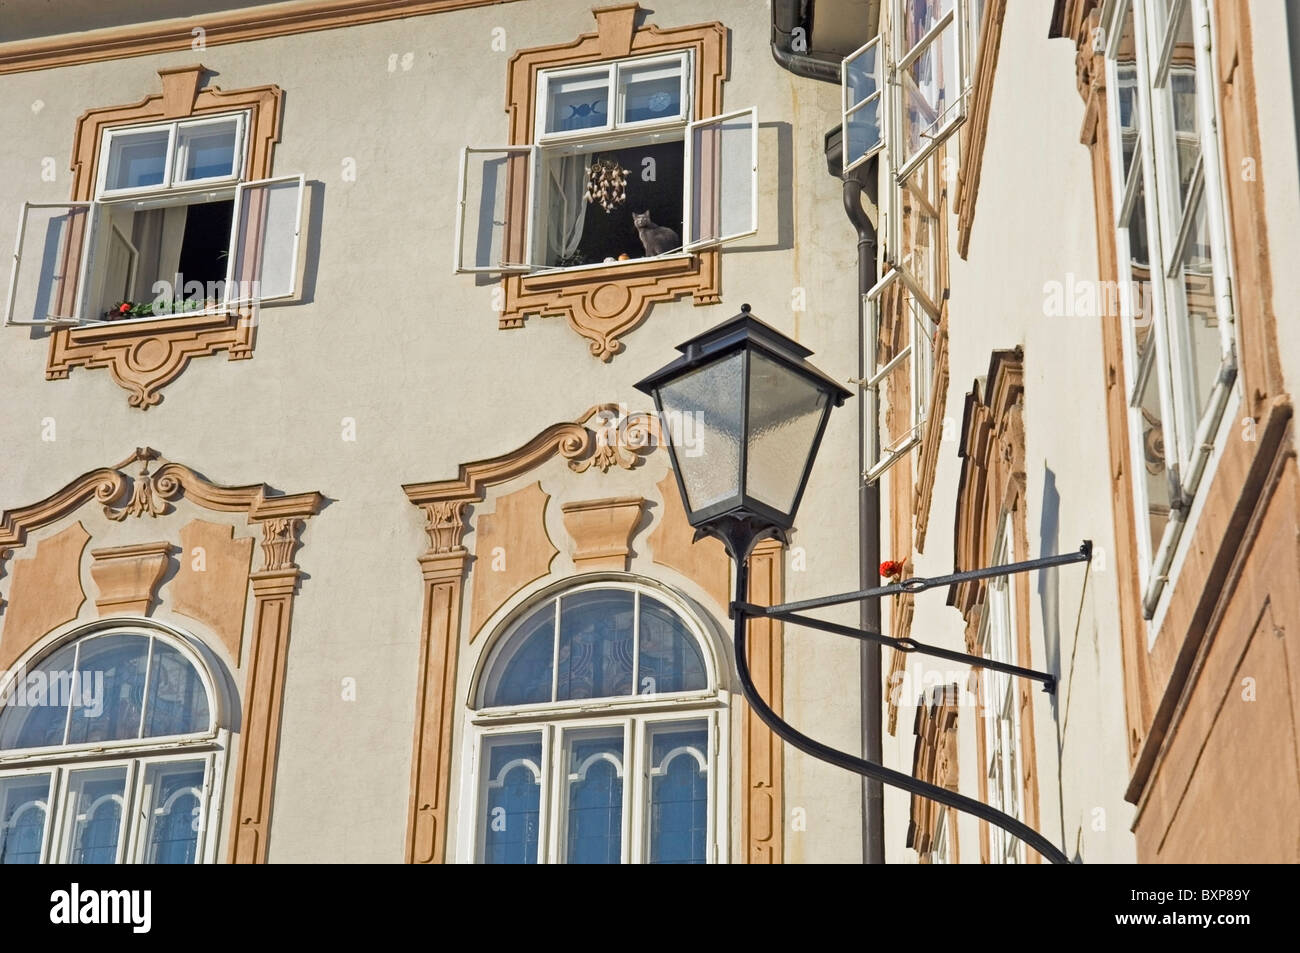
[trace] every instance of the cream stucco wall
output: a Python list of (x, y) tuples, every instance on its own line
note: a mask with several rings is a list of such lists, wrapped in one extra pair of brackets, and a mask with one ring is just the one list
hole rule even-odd
[[(311, 214), (304, 303), (263, 309), (253, 360), (230, 363), (221, 355), (195, 360), (147, 413), (133, 409), (106, 371), (77, 368), (67, 381), (45, 382), (46, 332), (5, 328), (0, 353), (7, 409), (0, 417), (0, 509), (40, 500), (75, 476), (148, 445), (226, 485), (264, 481), (285, 492), (320, 490), (330, 502), (307, 528), (298, 561), (306, 575), (294, 609), (270, 850), (271, 861), (401, 861), (406, 823), (422, 590), (417, 557), (427, 546), (421, 514), (404, 498), (401, 483), (454, 477), (458, 464), (512, 451), (549, 425), (605, 400), (647, 407), (631, 384), (673, 356), (672, 345), (752, 304), (756, 314), (814, 350), (816, 363), (841, 380), (856, 370), (855, 273), (852, 236), (822, 154), (822, 132), (838, 122), (839, 90), (786, 74), (771, 61), (764, 4), (657, 3), (649, 19), (664, 27), (721, 19), (731, 31), (725, 109), (757, 105), (760, 119), (760, 233), (723, 253), (721, 305), (695, 309), (689, 300), (657, 305), (612, 363), (600, 364), (561, 319), (531, 319), (523, 330), (498, 331), (491, 284), (451, 274), (451, 238), (460, 148), (507, 141), (504, 89), (508, 56), (517, 48), (566, 42), (594, 28), (590, 3), (550, 0), (512, 4), (189, 51), (4, 76), (0, 87), (0, 230), (12, 229), (22, 201), (66, 201), (70, 185), (68, 161), (76, 118), (90, 107), (137, 101), (159, 89), (157, 69), (202, 61), (223, 89), (275, 83), (286, 91), (274, 173), (303, 172), (311, 186)], [(788, 572), (788, 596), (798, 598), (856, 587), (856, 436), (851, 409), (833, 418), (793, 542), (806, 552), (806, 570)], [(797, 631), (787, 635), (785, 715), (832, 744), (856, 748), (859, 722), (856, 645)], [(787, 834), (787, 860), (855, 862), (860, 858), (859, 783), (847, 773), (786, 753), (786, 806), (807, 808), (807, 829)], [(556, 495), (577, 493), (569, 473), (551, 475)], [(505, 28), (507, 53), (492, 50), (494, 28)], [(356, 701), (341, 700), (344, 678), (356, 678)], [(806, 290), (807, 311), (792, 312), (795, 288)], [(47, 418), (55, 422), (55, 440), (41, 440)], [(635, 480), (648, 496), (649, 473)]]

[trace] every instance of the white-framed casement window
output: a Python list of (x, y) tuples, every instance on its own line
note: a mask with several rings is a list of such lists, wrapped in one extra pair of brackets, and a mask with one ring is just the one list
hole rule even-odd
[(848, 172), (860, 165), (884, 147), (886, 119), (884, 111), (886, 105), (881, 83), (884, 49), (882, 38), (878, 35), (842, 61), (842, 115), (843, 171)]
[[(1020, 772), (1021, 728), (1017, 687), (1012, 675), (981, 668), (980, 678), (985, 750), (985, 770), (989, 805), (1017, 819), (1025, 819)], [(1018, 661), (1016, 609), (1013, 578), (1004, 576), (989, 578), (978, 638), (979, 655), (1010, 664), (1029, 664)], [(990, 861), (994, 863), (1023, 863), (1025, 859), (1023, 842), (1001, 829), (989, 824)], [(998, 543), (994, 565), (1002, 565), (1014, 560), (1010, 520), (1005, 514), (1000, 521)]]
[(752, 108), (701, 119), (692, 116), (693, 53), (684, 51), (541, 71), (537, 84), (536, 121), (532, 144), (484, 148), (465, 147), (461, 160), (454, 265), (455, 272), (510, 273), (599, 266), (695, 252), (757, 233), (757, 115)]
[[(867, 328), (867, 366), (874, 371), (864, 384), (871, 402), (866, 437), (869, 453), (865, 481), (873, 482), (920, 443), (931, 411), (935, 368), (934, 354), (941, 315), (940, 306), (944, 293), (940, 271), (940, 169), (936, 155), (921, 163), (900, 189), (895, 246), (888, 251), (892, 260), (884, 276), (866, 293), (863, 311), (871, 325)], [(897, 296), (902, 314), (896, 326), (894, 346), (887, 351), (881, 350), (881, 330), (887, 301), (895, 297), (885, 293), (896, 284), (900, 287)], [(892, 394), (893, 406), (886, 396)]]
[(16, 668), (0, 686), (0, 864), (43, 863), (198, 863), (214, 861), (217, 805), (229, 734), (220, 725), (212, 676), (185, 640), (166, 630), (123, 622), (63, 642), (30, 667)]
[(1117, 239), (1131, 451), (1139, 525), (1138, 546), (1146, 618), (1155, 614), (1190, 507), (1205, 474), (1236, 378), (1236, 355), (1227, 228), (1227, 209), (1219, 145), (1211, 27), (1205, 0), (1125, 0), (1110, 3), (1105, 34)]
[(897, 179), (905, 178), (927, 154), (955, 129), (965, 117), (965, 93), (968, 86), (964, 64), (970, 60), (968, 48), (967, 4), (961, 0), (895, 0), (891, 6), (892, 52), (889, 74), (893, 92), (890, 113), (893, 133), (891, 163)]
[(715, 663), (701, 628), (677, 599), (661, 589), (633, 581), (604, 580), (568, 588), (519, 614), (492, 648), (476, 687), (467, 735), (465, 813), (460, 849), (462, 860), (484, 863), (707, 863), (725, 860), (727, 817), (726, 701), (717, 687)]
[(305, 180), (301, 174), (250, 181), (246, 177), (249, 113), (244, 111), (172, 121), (107, 128), (102, 135), (94, 200), (62, 203), (25, 202), (21, 210), (4, 323), (33, 326), (93, 324), (213, 313), (260, 302), (292, 298), (297, 290), (299, 247)]

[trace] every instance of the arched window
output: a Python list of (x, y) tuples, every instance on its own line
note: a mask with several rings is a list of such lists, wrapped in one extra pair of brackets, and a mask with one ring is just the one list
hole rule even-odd
[(151, 626), (127, 624), (96, 630), (64, 642), (29, 668), (24, 666), (0, 678), (0, 863), (198, 863), (210, 858), (207, 817), (215, 778), (219, 778), (223, 760), (210, 675), (182, 638)]
[(473, 845), (466, 858), (487, 863), (705, 863), (719, 859), (724, 792), (725, 706), (717, 689), (713, 662), (701, 629), (676, 598), (645, 584), (603, 581), (575, 587), (530, 608), (505, 629), (488, 658), (475, 693)]

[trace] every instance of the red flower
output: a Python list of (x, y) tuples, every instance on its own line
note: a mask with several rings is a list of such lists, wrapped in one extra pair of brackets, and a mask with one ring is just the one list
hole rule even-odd
[(879, 570), (882, 577), (896, 578), (902, 575), (903, 569), (903, 562), (895, 560), (888, 560), (880, 563)]
[(131, 310), (131, 306), (128, 302), (123, 302), (118, 309), (119, 314), (127, 314)]

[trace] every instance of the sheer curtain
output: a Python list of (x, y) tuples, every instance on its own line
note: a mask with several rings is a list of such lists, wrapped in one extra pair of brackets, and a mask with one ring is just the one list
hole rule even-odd
[(558, 264), (576, 252), (582, 237), (586, 213), (585, 190), (588, 163), (584, 155), (558, 157), (547, 164), (550, 183), (547, 222), (547, 259), (549, 264)]

